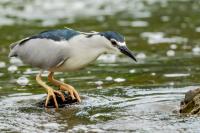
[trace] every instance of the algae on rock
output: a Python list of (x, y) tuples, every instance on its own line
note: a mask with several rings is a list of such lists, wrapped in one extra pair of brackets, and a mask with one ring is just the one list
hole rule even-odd
[(185, 97), (183, 101), (181, 101), (181, 104), (180, 113), (192, 114), (190, 115), (195, 114), (200, 114), (200, 88), (196, 88), (198, 89), (188, 91), (187, 93), (186, 91)]

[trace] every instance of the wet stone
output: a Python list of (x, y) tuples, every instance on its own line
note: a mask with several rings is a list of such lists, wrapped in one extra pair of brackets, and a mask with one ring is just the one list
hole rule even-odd
[(181, 113), (188, 114), (192, 114), (190, 115), (196, 114), (200, 114), (200, 88), (198, 88), (194, 90), (191, 90), (185, 93), (185, 97), (181, 103), (179, 112)]
[[(77, 99), (72, 99), (70, 95), (66, 93), (63, 93), (65, 97), (65, 101), (62, 101), (61, 97), (59, 97), (61, 96), (56, 94), (56, 98), (59, 108), (63, 108), (70, 105), (78, 103)], [(45, 106), (46, 97), (45, 95), (44, 100), (41, 101), (36, 104), (38, 107), (44, 108)], [(47, 108), (55, 108), (54, 102), (52, 97), (49, 101), (48, 106), (47, 104)]]

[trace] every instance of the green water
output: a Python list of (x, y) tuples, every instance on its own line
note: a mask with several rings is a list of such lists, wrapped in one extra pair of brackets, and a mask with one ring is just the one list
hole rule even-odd
[[(60, 18), (56, 24), (52, 25), (44, 25), (43, 19), (38, 18), (33, 20), (9, 14), (5, 16), (16, 23), (7, 25), (3, 24), (0, 27), (0, 131), (3, 132), (101, 132), (199, 132), (199, 117), (183, 117), (178, 112), (180, 102), (183, 98), (186, 91), (197, 88), (200, 83), (200, 19), (199, 2), (194, 0), (187, 0), (185, 1), (174, 1), (156, 2), (152, 4), (145, 1), (135, 1), (139, 8), (141, 3), (145, 6), (147, 17), (138, 18), (132, 14), (134, 12), (123, 10), (111, 15), (88, 16), (76, 17), (70, 22), (64, 18)], [(44, 30), (62, 28), (66, 26), (81, 31), (102, 31), (111, 30), (119, 32), (125, 36), (128, 47), (137, 55), (138, 62), (136, 64), (130, 59), (124, 56), (110, 58), (105, 56), (81, 71), (66, 73), (56, 73), (56, 78), (62, 80), (74, 86), (80, 94), (82, 99), (82, 103), (57, 110), (47, 110), (37, 107), (36, 103), (44, 99), (45, 95), (45, 91), (35, 82), (35, 76), (40, 70), (11, 60), (7, 57), (9, 50), (9, 44), (25, 37), (35, 34)], [(24, 8), (20, 2), (0, 2), (0, 7), (10, 7), (20, 12)], [(17, 80), (21, 77), (25, 77), (29, 81), (26, 86), (18, 85)], [(17, 70), (11, 72), (12, 66), (17, 66)], [(128, 3), (126, 7), (132, 7)], [(117, 82), (119, 78), (123, 81)], [(46, 16), (42, 16), (47, 20)]]

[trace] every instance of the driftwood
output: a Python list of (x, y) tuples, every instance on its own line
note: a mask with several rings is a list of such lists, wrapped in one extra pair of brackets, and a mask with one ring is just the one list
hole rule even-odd
[(191, 114), (191, 115), (196, 114), (200, 114), (200, 88), (196, 88), (198, 89), (188, 91), (187, 93), (186, 91), (185, 97), (183, 101), (181, 101), (181, 104), (180, 113)]

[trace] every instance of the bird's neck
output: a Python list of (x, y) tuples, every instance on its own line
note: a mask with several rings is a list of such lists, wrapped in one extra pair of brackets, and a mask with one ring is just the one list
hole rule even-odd
[[(82, 51), (86, 50), (86, 52), (94, 52), (95, 53), (99, 55), (100, 54), (102, 54), (106, 52), (106, 46), (105, 44), (107, 40), (103, 37), (100, 35), (94, 35), (90, 37), (89, 37), (85, 35), (80, 35), (78, 36), (77, 36), (71, 39), (73, 46), (82, 50)], [(90, 53), (86, 53), (88, 54)]]
[(76, 36), (69, 40), (69, 45), (66, 45), (66, 46), (69, 56), (68, 60), (66, 62), (61, 69), (65, 70), (77, 70), (84, 67), (90, 63), (94, 61), (102, 54), (106, 52), (106, 49), (102, 46), (103, 40), (102, 41), (100, 37), (88, 38), (84, 36), (86, 35), (79, 35), (81, 36)]
[(102, 54), (106, 52), (106, 48), (104, 46), (104, 41), (105, 41), (103, 37), (99, 35), (95, 35), (91, 37), (87, 37), (86, 35), (78, 35), (80, 36), (76, 36), (69, 41), (70, 45), (69, 44), (71, 54), (75, 57), (79, 57), (88, 61), (89, 62), (93, 61), (94, 60)]
[(95, 35), (89, 38), (86, 38), (85, 41), (85, 45), (87, 45), (87, 51), (91, 53), (87, 55), (91, 55), (89, 56), (94, 57), (93, 60), (97, 60), (95, 59), (97, 58), (101, 55), (107, 52), (107, 50), (105, 46), (104, 47), (105, 42), (105, 38), (99, 35)]
[(97, 51), (97, 53), (101, 54), (105, 53), (107, 49), (106, 50), (106, 45), (104, 45), (108, 42), (106, 42), (107, 40), (103, 37), (99, 35), (95, 35), (89, 38), (84, 39), (86, 40), (86, 45), (88, 45), (92, 50)]

